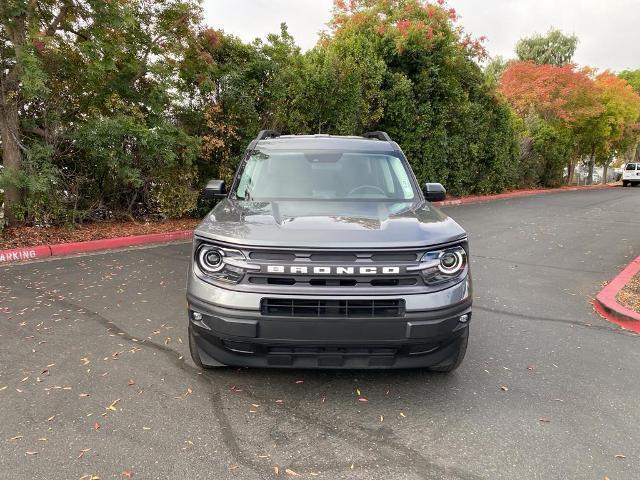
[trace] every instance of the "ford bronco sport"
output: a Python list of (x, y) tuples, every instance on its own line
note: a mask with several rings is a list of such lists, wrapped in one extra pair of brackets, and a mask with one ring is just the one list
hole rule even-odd
[(425, 367), (446, 373), (460, 366), (467, 347), (472, 300), (467, 234), (458, 224), (428, 202), (445, 198), (445, 191), (441, 184), (429, 183), (420, 188), (400, 147), (383, 132), (370, 132), (359, 138), (323, 135), (287, 136), (263, 130), (248, 148), (228, 192), (222, 179), (208, 182), (204, 196), (222, 199), (195, 230), (187, 293), (190, 349), (193, 360), (199, 367), (234, 366), (297, 368), (354, 368), (377, 369)]

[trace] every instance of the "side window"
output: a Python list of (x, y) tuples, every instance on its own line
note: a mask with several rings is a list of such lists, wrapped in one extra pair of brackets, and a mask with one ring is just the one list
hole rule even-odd
[(626, 165), (626, 170), (636, 170), (636, 164), (631, 164), (633, 163)]

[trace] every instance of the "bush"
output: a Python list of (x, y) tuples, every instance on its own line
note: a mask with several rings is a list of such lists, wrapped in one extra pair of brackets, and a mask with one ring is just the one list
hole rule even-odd
[(194, 167), (190, 169), (174, 168), (168, 168), (155, 175), (154, 182), (151, 190), (154, 208), (160, 213), (170, 218), (180, 218), (196, 210), (199, 193), (193, 188), (197, 178), (197, 172)]

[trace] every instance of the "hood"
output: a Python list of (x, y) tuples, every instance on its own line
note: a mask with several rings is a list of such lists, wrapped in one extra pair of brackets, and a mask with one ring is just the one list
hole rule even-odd
[(393, 248), (430, 246), (466, 238), (466, 232), (452, 219), (426, 201), (408, 202), (318, 201), (284, 201), (258, 202), (223, 199), (207, 216), (195, 230), (196, 236), (233, 244), (251, 246), (336, 248)]

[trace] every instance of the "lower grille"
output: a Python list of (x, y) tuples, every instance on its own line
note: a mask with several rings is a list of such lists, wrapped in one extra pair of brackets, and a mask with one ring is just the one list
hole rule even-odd
[(271, 316), (298, 317), (397, 317), (405, 314), (405, 302), (401, 299), (353, 300), (316, 300), (298, 299), (266, 298), (261, 301), (261, 309), (262, 315)]

